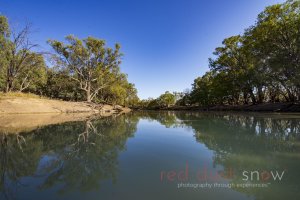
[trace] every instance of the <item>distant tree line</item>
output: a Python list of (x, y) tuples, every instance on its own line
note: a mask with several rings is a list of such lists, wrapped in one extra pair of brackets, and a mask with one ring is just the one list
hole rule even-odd
[[(137, 92), (134, 84), (128, 82), (127, 75), (120, 71), (121, 60), (123, 55), (120, 51), (120, 45), (116, 44), (114, 48), (107, 47), (104, 40), (91, 37), (81, 40), (72, 35), (66, 36), (66, 43), (54, 40), (49, 40), (48, 43), (53, 49), (55, 53), (41, 53), (34, 50), (38, 45), (31, 42), (29, 38), (30, 32), (30, 25), (27, 25), (18, 31), (13, 31), (10, 27), (6, 16), (0, 16), (0, 90), (7, 93), (13, 91), (28, 92), (53, 98), (74, 101), (82, 101), (102, 103), (118, 104), (128, 106), (134, 105), (138, 101)], [(50, 58), (49, 62), (44, 61), (46, 56)], [(51, 62), (51, 66), (46, 65)]]
[(145, 100), (140, 100), (137, 105), (139, 108), (150, 109), (154, 109), (167, 108), (171, 106), (174, 106), (176, 102), (176, 93), (171, 93), (168, 91), (165, 92), (165, 93), (161, 95), (157, 98), (156, 99), (150, 98), (149, 98)]

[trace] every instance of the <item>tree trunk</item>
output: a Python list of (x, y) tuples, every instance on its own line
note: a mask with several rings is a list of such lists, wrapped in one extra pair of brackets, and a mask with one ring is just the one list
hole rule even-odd
[(10, 67), (7, 68), (6, 77), (7, 75), (6, 84), (6, 88), (5, 92), (7, 93), (11, 91), (12, 89), (13, 81), (10, 71)]
[(8, 77), (6, 85), (6, 89), (5, 92), (7, 93), (11, 91), (12, 89), (12, 82)]
[(264, 95), (262, 87), (258, 87), (258, 103), (263, 103), (264, 99)]
[(243, 97), (245, 106), (246, 104), (247, 106), (249, 102), (248, 101), (248, 93), (247, 92), (243, 92)]
[(91, 102), (91, 84), (89, 81), (88, 86), (86, 92), (87, 98), (87, 102)]
[(252, 104), (256, 104), (256, 99), (254, 94), (253, 93), (252, 89), (250, 89), (249, 92), (252, 102)]
[(288, 97), (290, 102), (294, 102), (295, 101), (295, 97), (292, 92), (288, 89), (287, 88)]
[(26, 76), (22, 81), (21, 85), (20, 86), (19, 92), (21, 92), (27, 88), (29, 87), (30, 83), (29, 81), (27, 84), (25, 84), (27, 80), (28, 76)]

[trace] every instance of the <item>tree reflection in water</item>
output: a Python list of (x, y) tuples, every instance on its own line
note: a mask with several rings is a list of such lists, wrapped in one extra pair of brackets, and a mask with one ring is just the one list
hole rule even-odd
[(63, 193), (76, 190), (87, 191), (99, 188), (101, 180), (109, 180), (113, 182), (117, 181), (118, 154), (125, 149), (126, 140), (134, 134), (138, 120), (133, 117), (129, 118), (124, 115), (116, 117), (111, 117), (99, 119), (93, 119), (82, 122), (71, 122), (59, 125), (52, 125), (35, 130), (29, 133), (15, 134), (9, 134), (1, 133), (0, 143), (1, 147), (0, 151), (1, 161), (0, 174), (1, 172), (0, 188), (2, 195), (8, 199), (14, 199), (18, 187), (23, 187), (22, 178), (26, 176), (43, 178), (43, 182), (39, 186), (40, 190), (50, 188), (56, 185), (62, 185), (58, 192)]
[(242, 181), (242, 170), (279, 170), (286, 169), (287, 171), (282, 181), (272, 183), (272, 187), (265, 190), (258, 188), (239, 189), (239, 191), (253, 196), (257, 199), (279, 199), (300, 197), (298, 192), (300, 183), (300, 156), (300, 120), (297, 115), (281, 114), (263, 114), (223, 113), (169, 112), (134, 112), (130, 114), (99, 119), (92, 119), (82, 122), (71, 122), (43, 127), (27, 133), (11, 134), (1, 133), (0, 138), (0, 176), (0, 191), (7, 198), (13, 198), (19, 187), (24, 187), (23, 177), (35, 177), (43, 180), (37, 185), (40, 190), (55, 188), (62, 194), (74, 191), (91, 191), (99, 189), (104, 180), (116, 182), (117, 178), (119, 153), (125, 149), (127, 139), (133, 136), (137, 128), (137, 124), (140, 119), (154, 120), (168, 128), (176, 128), (180, 127), (192, 129), (196, 140), (204, 145), (213, 152), (212, 162), (214, 166), (220, 166), (225, 172), (230, 168), (234, 170), (235, 177), (229, 181), (236, 184)]
[(242, 172), (245, 170), (250, 171), (259, 170), (257, 171), (288, 170), (281, 182), (273, 182), (269, 189), (249, 188), (239, 189), (239, 191), (250, 195), (254, 195), (256, 199), (300, 199), (299, 189), (300, 185), (300, 155), (300, 120), (299, 115), (287, 114), (232, 113), (210, 112), (203, 113), (197, 112), (140, 112), (139, 115), (144, 118), (150, 118), (159, 122), (163, 125), (168, 124), (166, 127), (187, 127), (193, 129), (196, 140), (201, 143), (214, 152), (213, 160), (212, 161), (214, 166), (222, 166), (225, 173), (230, 169), (233, 169), (235, 175), (233, 179), (228, 181), (235, 183), (243, 183), (242, 178)]
[(18, 134), (13, 135), (5, 133), (1, 133), (0, 136), (0, 177), (0, 189), (4, 197), (8, 199), (13, 199), (19, 186), (25, 186), (18, 178), (32, 175), (35, 171), (38, 164), (38, 160), (41, 155), (41, 142), (37, 141), (33, 143), (32, 136), (27, 136), (27, 140), (22, 136)]

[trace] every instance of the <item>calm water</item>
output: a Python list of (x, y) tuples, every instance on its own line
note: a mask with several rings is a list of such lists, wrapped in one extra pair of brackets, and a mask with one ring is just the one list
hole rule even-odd
[(70, 122), (58, 125), (52, 125), (17, 134), (0, 133), (0, 199), (106, 199), (207, 199), (300, 199), (300, 114), (266, 114), (171, 112), (134, 112), (124, 115), (92, 120), (81, 122)]

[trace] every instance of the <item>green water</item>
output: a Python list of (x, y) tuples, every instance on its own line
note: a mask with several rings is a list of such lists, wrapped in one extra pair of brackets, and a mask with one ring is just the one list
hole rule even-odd
[(96, 119), (80, 122), (70, 122), (58, 125), (45, 126), (32, 131), (18, 134), (0, 134), (0, 199), (73, 199), (129, 199), (198, 199), (273, 199), (300, 199), (300, 114), (212, 113), (180, 112), (134, 112), (125, 115)]

